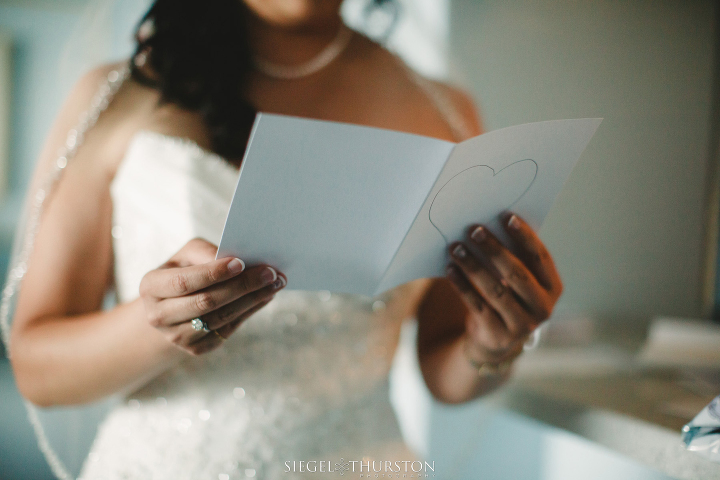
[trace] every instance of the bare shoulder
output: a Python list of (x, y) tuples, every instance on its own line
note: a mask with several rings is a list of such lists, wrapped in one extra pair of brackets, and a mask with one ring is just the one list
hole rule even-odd
[(89, 109), (93, 98), (109, 73), (116, 65), (105, 65), (93, 69), (82, 76), (76, 83), (63, 103), (48, 133), (36, 166), (36, 176), (46, 169), (50, 163), (55, 160), (56, 153), (65, 142), (68, 132), (77, 126), (81, 114)]
[[(125, 81), (110, 104), (102, 113), (98, 121), (85, 135), (83, 145), (73, 163), (86, 163), (90, 169), (86, 172), (96, 171), (104, 176), (113, 173), (126, 149), (128, 142), (132, 135), (142, 126), (142, 122), (156, 106), (158, 96), (156, 91), (130, 79)], [(87, 72), (78, 80), (66, 99), (49, 133), (40, 157), (41, 161), (51, 161), (58, 149), (62, 146), (69, 131), (76, 128), (83, 114), (94, 108), (93, 100), (107, 82), (110, 73), (124, 68), (125, 62), (117, 62), (99, 66)]]
[(429, 80), (431, 84), (447, 97), (460, 114), (475, 136), (484, 132), (484, 129), (478, 108), (472, 97), (467, 91), (450, 84), (434, 80)]

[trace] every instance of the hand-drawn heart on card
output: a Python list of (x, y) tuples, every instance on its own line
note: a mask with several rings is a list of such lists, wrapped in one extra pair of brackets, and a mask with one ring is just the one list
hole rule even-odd
[[(467, 168), (455, 175), (443, 185), (434, 198), (429, 210), (429, 219), (448, 244), (452, 241), (461, 239), (471, 224), (487, 224), (495, 221), (498, 214), (511, 208), (527, 191), (535, 180), (538, 169), (537, 163), (530, 158), (512, 163), (497, 172), (487, 165), (479, 165)], [(465, 192), (473, 192), (470, 196)]]

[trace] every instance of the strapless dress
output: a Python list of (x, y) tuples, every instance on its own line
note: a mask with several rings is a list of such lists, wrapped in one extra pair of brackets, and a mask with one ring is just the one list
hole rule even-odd
[[(416, 460), (404, 443), (388, 394), (388, 376), (403, 319), (390, 317), (385, 307), (389, 299), (320, 292), (281, 290), (274, 300), (247, 320), (219, 349), (199, 357), (190, 357), (122, 399), (101, 424), (80, 476), (82, 480), (122, 479), (197, 480), (326, 478), (342, 473), (344, 478), (358, 478), (359, 462)], [(134, 137), (111, 185), (116, 292), (120, 303), (136, 299), (142, 275), (165, 262), (192, 238), (201, 237), (218, 244), (239, 171), (221, 158), (186, 140), (141, 130)]]

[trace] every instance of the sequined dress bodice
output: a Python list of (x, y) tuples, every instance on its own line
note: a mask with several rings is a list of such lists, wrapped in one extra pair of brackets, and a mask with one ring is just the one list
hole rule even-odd
[[(80, 478), (84, 479), (163, 479), (224, 480), (250, 478), (269, 479), (313, 478), (313, 474), (298, 473), (296, 461), (327, 461), (331, 467), (335, 462), (373, 458), (378, 460), (413, 459), (405, 447), (388, 398), (388, 375), (402, 320), (390, 316), (385, 308), (386, 298), (285, 290), (278, 293), (272, 302), (248, 319), (222, 347), (208, 354), (187, 359), (127, 396), (102, 423)], [(199, 236), (217, 245), (237, 180), (237, 170), (217, 156), (188, 141), (149, 132), (136, 134), (111, 186), (116, 287), (120, 303), (136, 299), (142, 275), (164, 263), (189, 240)], [(314, 473), (317, 478), (329, 478), (327, 473)]]

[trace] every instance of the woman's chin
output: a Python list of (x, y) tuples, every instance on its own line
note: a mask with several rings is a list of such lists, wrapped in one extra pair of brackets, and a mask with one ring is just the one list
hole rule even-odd
[(268, 24), (289, 28), (300, 28), (307, 27), (318, 28), (324, 24), (335, 25), (342, 0), (242, 0), (251, 12)]

